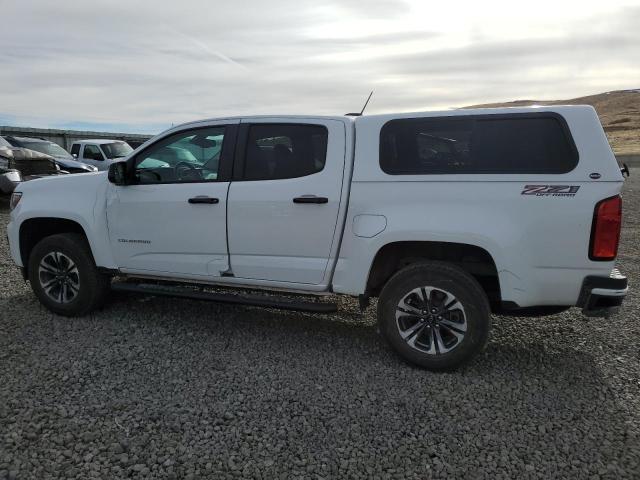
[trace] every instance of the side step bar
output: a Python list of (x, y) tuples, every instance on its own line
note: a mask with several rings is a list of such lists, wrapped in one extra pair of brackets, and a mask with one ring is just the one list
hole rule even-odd
[(210, 301), (220, 303), (238, 304), (286, 310), (301, 311), (317, 313), (332, 313), (337, 311), (337, 304), (320, 302), (291, 300), (280, 297), (270, 297), (258, 295), (242, 294), (236, 295), (232, 294), (216, 293), (194, 290), (188, 288), (146, 284), (135, 284), (120, 282), (115, 282), (110, 286), (113, 291), (145, 294), (149, 295), (164, 296)]

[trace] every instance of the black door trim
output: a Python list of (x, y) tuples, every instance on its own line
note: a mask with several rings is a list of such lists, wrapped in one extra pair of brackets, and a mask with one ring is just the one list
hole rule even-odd
[(244, 174), (245, 157), (249, 131), (251, 124), (245, 123), (240, 123), (238, 127), (236, 145), (233, 163), (233, 169), (231, 177), (232, 181), (239, 181), (243, 180)]

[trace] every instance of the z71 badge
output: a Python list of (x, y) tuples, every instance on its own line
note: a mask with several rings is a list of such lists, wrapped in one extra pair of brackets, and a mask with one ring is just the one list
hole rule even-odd
[(563, 185), (525, 185), (521, 195), (547, 196), (562, 197), (574, 197), (581, 186)]

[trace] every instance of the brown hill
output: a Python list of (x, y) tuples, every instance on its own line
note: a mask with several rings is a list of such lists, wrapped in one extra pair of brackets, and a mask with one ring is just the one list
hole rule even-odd
[(518, 100), (510, 102), (475, 105), (467, 108), (496, 107), (511, 107), (535, 105), (592, 105), (597, 111), (612, 148), (616, 154), (640, 154), (640, 89), (614, 91), (566, 100)]

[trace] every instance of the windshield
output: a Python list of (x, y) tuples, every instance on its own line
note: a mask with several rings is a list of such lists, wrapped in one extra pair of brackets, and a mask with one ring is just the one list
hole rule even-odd
[(9, 147), (11, 147), (11, 144), (4, 139), (5, 138), (0, 137), (0, 146)]
[(102, 144), (100, 146), (105, 155), (109, 159), (111, 159), (125, 156), (132, 152), (133, 150), (131, 146), (124, 142), (118, 142), (116, 143)]
[(54, 143), (50, 142), (35, 142), (21, 141), (20, 144), (25, 148), (40, 152), (49, 155), (54, 156), (65, 157), (63, 158), (74, 159), (68, 152), (58, 145)]

